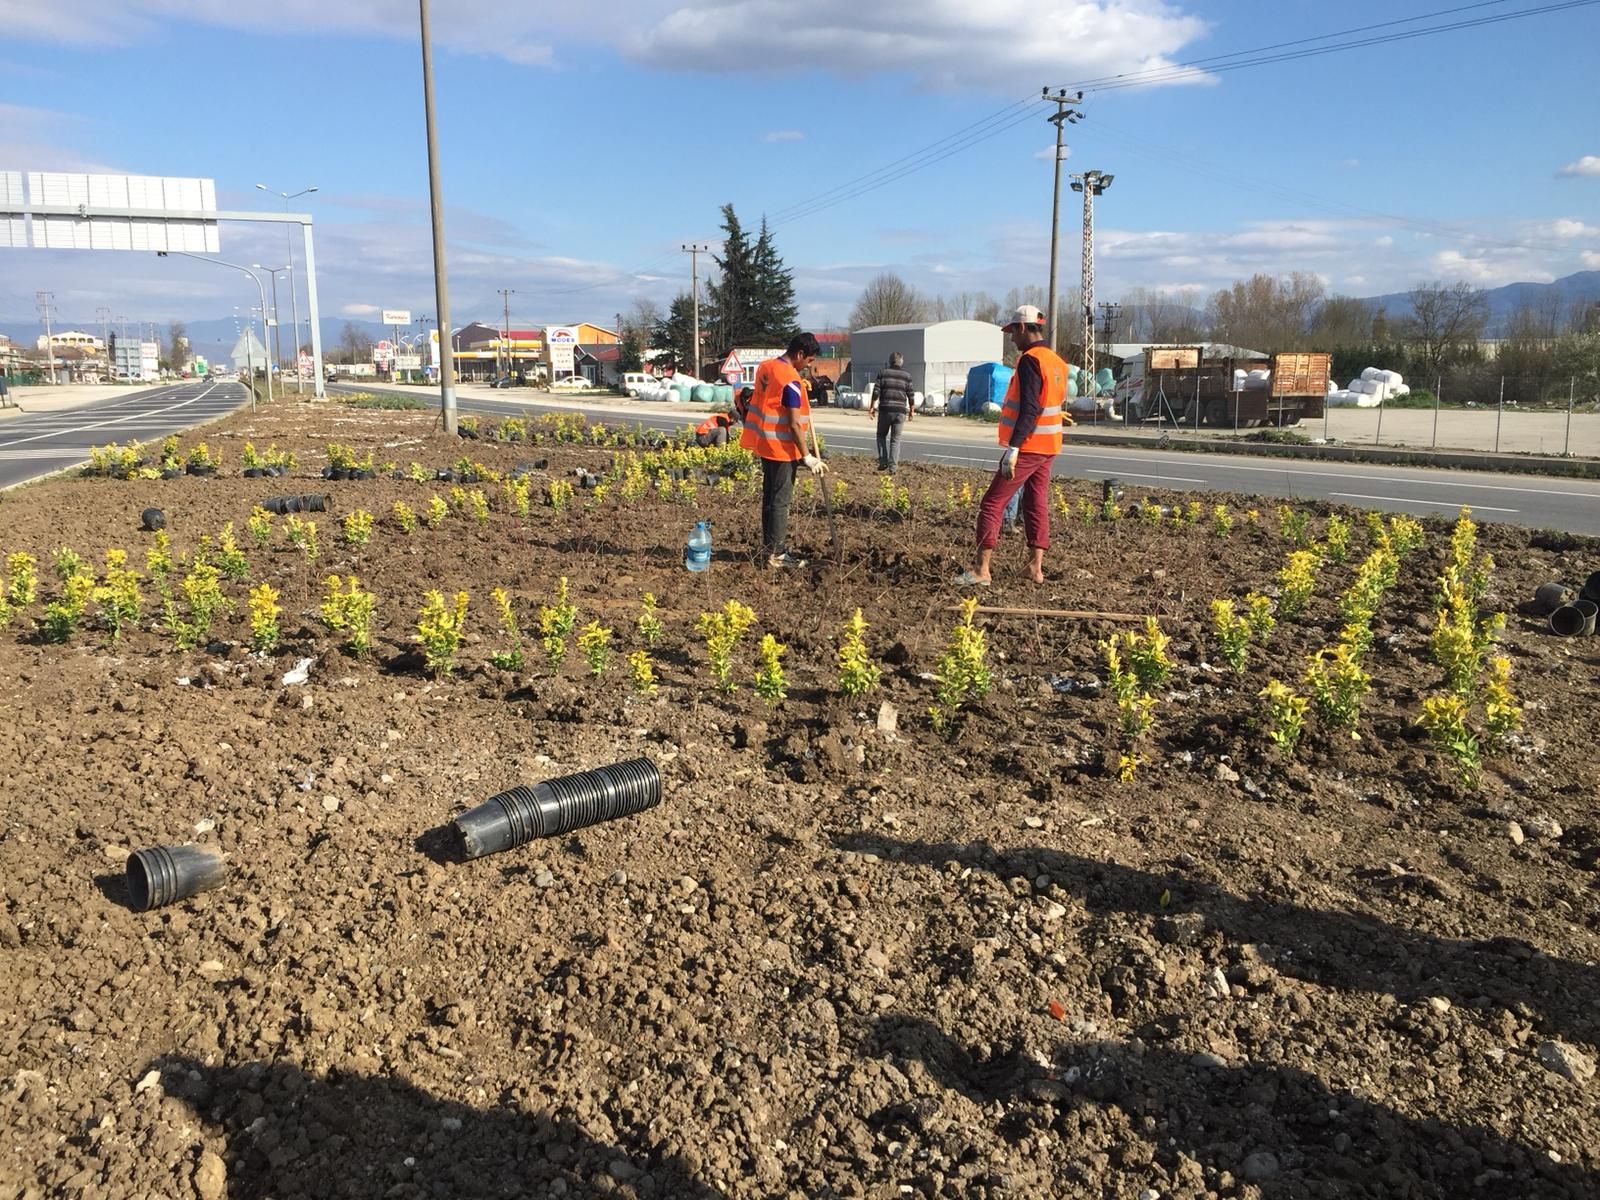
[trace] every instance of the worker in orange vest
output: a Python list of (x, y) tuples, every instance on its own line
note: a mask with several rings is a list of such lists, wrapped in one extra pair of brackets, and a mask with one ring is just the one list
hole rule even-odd
[(827, 472), (811, 425), (809, 405), (801, 374), (821, 352), (815, 335), (803, 332), (792, 339), (785, 354), (759, 365), (739, 444), (761, 458), (763, 473), (762, 508), (762, 548), (771, 569), (803, 567), (806, 561), (789, 554), (787, 547), (787, 524), (797, 470), (803, 466), (817, 477)]
[(719, 412), (713, 414), (697, 426), (695, 432), (697, 445), (701, 447), (725, 447), (729, 438), (728, 430), (739, 420), (733, 413)]
[(1049, 543), (1049, 485), (1054, 461), (1062, 446), (1064, 427), (1073, 423), (1067, 407), (1068, 366), (1045, 342), (1046, 315), (1033, 305), (1022, 305), (1004, 329), (1021, 355), (1003, 402), (997, 437), (1004, 450), (996, 473), (981, 502), (977, 532), (977, 565), (956, 579), (963, 586), (990, 586), (992, 556), (997, 545), (1003, 513), (1015, 493), (1023, 489), (1022, 517), (1030, 553), (1029, 577), (1043, 583), (1043, 554)]

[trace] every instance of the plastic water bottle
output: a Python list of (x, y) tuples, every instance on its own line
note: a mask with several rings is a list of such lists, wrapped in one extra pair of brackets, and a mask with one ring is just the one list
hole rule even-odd
[(685, 565), (688, 570), (694, 572), (702, 572), (710, 570), (712, 550), (712, 539), (710, 521), (702, 520), (697, 524), (688, 537), (685, 555)]

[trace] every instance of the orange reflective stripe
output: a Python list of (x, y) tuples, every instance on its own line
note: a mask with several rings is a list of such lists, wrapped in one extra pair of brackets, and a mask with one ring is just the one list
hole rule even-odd
[[(801, 382), (799, 376), (785, 360), (777, 359), (761, 364), (757, 371), (741, 444), (763, 458), (778, 461), (797, 461), (804, 457), (804, 451), (783, 409), (782, 399), (785, 388), (792, 382)], [(803, 385), (801, 412), (806, 411)]]
[[(1033, 357), (1039, 366), (1041, 378), (1040, 415), (1034, 430), (1018, 449), (1025, 453), (1054, 455), (1060, 452), (1064, 426), (1063, 419), (1066, 397), (1066, 366), (1063, 360), (1041, 343), (1024, 352), (1024, 356)], [(1020, 390), (1019, 375), (1014, 374), (1004, 399), (998, 433), (999, 444), (1008, 447), (1020, 415)]]

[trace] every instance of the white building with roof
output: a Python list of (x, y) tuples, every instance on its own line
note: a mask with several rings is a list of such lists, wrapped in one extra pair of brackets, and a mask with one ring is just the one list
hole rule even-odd
[(954, 320), (933, 323), (879, 326), (854, 331), (850, 337), (851, 364), (850, 385), (865, 392), (888, 362), (890, 353), (899, 352), (904, 356), (904, 369), (911, 375), (915, 390), (925, 393), (964, 388), (969, 370), (982, 363), (1002, 361), (1007, 338), (999, 325), (971, 320)]

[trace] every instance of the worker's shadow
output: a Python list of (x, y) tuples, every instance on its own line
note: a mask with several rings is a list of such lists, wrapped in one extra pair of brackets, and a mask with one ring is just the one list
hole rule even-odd
[[(998, 1131), (1010, 1141), (1027, 1136), (1033, 1128), (1054, 1123), (1076, 1149), (1060, 1194), (1096, 1194), (1106, 1180), (1077, 1172), (1095, 1150), (1120, 1149), (1127, 1164), (1127, 1128), (1152, 1128), (1150, 1156), (1169, 1173), (1179, 1170), (1179, 1150), (1207, 1169), (1255, 1179), (1262, 1197), (1353, 1196), (1415, 1197), (1498, 1196), (1579, 1198), (1600, 1195), (1600, 1176), (1486, 1128), (1409, 1115), (1331, 1088), (1310, 1072), (1280, 1064), (1198, 1065), (1192, 1055), (1161, 1048), (1102, 1041), (1063, 1044), (1046, 1067), (1020, 1046), (976, 1051), (922, 1018), (881, 1017), (867, 1036), (863, 1051), (876, 1057), (922, 1062), (941, 1085), (985, 1108), (1000, 1100), (1009, 1110)], [(1106, 1145), (1084, 1145), (1093, 1111), (1105, 1106), (1122, 1109), (1127, 1119), (1102, 1132)], [(898, 1122), (914, 1135), (927, 1101), (905, 1104), (870, 1118), (878, 1123)], [(1200, 1179), (1191, 1178), (1172, 1195), (1206, 1194)], [(1246, 1167), (1246, 1161), (1258, 1152), (1272, 1155), (1272, 1165)]]
[(1033, 845), (1002, 852), (987, 843), (929, 843), (900, 841), (871, 834), (850, 834), (835, 840), (842, 849), (877, 854), (880, 858), (936, 868), (953, 861), (1007, 879), (1045, 874), (1059, 887), (1077, 896), (1088, 910), (1145, 913), (1154, 920), (1194, 913), (1204, 918), (1205, 927), (1232, 944), (1264, 944), (1276, 950), (1272, 966), (1281, 974), (1333, 988), (1391, 995), (1409, 1004), (1441, 996), (1459, 1005), (1525, 1010), (1547, 1035), (1600, 1044), (1600, 968), (1543, 955), (1517, 939), (1459, 940), (1442, 938), (1362, 914), (1314, 909), (1287, 902), (1242, 897), (1182, 873), (1158, 874)]
[[(189, 1104), (200, 1118), (228, 1140), (228, 1200), (259, 1200), (287, 1196), (343, 1197), (446, 1196), (456, 1200), (512, 1197), (617, 1195), (616, 1182), (628, 1181), (637, 1194), (700, 1200), (722, 1200), (722, 1193), (697, 1181), (680, 1160), (593, 1139), (570, 1121), (531, 1115), (504, 1102), (484, 1110), (435, 1097), (397, 1078), (338, 1074), (319, 1080), (284, 1062), (211, 1067), (184, 1057), (164, 1057), (150, 1065), (160, 1071), (164, 1090)], [(559, 1179), (565, 1190), (550, 1190)]]

